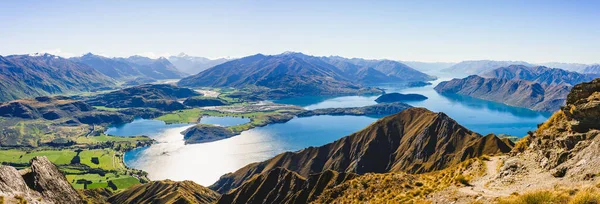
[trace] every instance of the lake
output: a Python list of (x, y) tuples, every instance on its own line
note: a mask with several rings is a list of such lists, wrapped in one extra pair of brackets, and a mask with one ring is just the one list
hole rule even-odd
[(274, 124), (256, 128), (242, 132), (241, 135), (213, 142), (188, 145), (184, 145), (183, 136), (179, 133), (193, 125), (168, 125), (161, 121), (139, 119), (130, 124), (109, 129), (106, 133), (113, 135), (129, 136), (139, 128), (146, 128), (153, 125), (154, 134), (145, 134), (159, 142), (148, 147), (135, 149), (126, 153), (124, 159), (127, 166), (148, 171), (150, 179), (155, 180), (169, 179), (176, 180), (191, 180), (206, 186), (213, 184), (223, 174), (234, 171), (252, 162), (262, 161), (285, 151), (296, 151), (311, 146), (320, 146), (362, 129), (378, 119), (374, 118), (358, 116), (315, 116), (304, 118), (296, 118), (286, 123)]
[[(417, 93), (429, 98), (423, 101), (412, 101), (406, 103), (415, 107), (424, 107), (435, 112), (444, 112), (462, 125), (473, 131), (477, 132), (484, 135), (489, 133), (502, 134), (507, 134), (521, 137), (526, 135), (528, 131), (537, 129), (537, 124), (544, 122), (551, 114), (533, 111), (525, 108), (514, 107), (495, 102), (482, 100), (466, 96), (454, 95), (442, 95), (436, 92), (433, 88), (436, 84), (442, 81), (449, 80), (448, 77), (434, 81), (432, 85), (424, 87), (406, 88), (399, 87), (395, 85), (378, 85), (378, 87), (384, 89), (389, 93), (396, 92), (405, 94), (412, 93)], [(379, 96), (348, 96), (336, 97), (309, 96), (299, 98), (276, 100), (273, 102), (302, 106), (308, 109), (314, 109), (338, 107), (357, 107), (377, 104), (374, 100)]]
[[(125, 153), (125, 163), (130, 167), (147, 171), (151, 180), (167, 179), (176, 180), (191, 180), (206, 186), (213, 184), (223, 174), (234, 171), (250, 163), (262, 161), (286, 151), (296, 151), (311, 146), (320, 146), (362, 129), (378, 119), (376, 117), (356, 116), (315, 116), (304, 118), (295, 118), (285, 123), (269, 125), (242, 132), (239, 136), (213, 142), (189, 145), (184, 145), (183, 137), (180, 133), (192, 124), (166, 124), (162, 121), (138, 119), (128, 124), (111, 127), (107, 130), (107, 134), (124, 136), (139, 135), (147, 135), (159, 142), (149, 147), (139, 148)], [(432, 86), (412, 88), (404, 88), (397, 85), (377, 85), (388, 92), (417, 93), (429, 97), (424, 101), (408, 102), (411, 106), (424, 107), (436, 112), (444, 112), (464, 126), (481, 134), (491, 133), (524, 136), (527, 131), (536, 129), (536, 125), (546, 120), (550, 113), (543, 113), (463, 96), (453, 95), (441, 95), (434, 91)], [(336, 107), (355, 107), (375, 104), (376, 96), (309, 97), (273, 101), (273, 102), (297, 105), (309, 109)], [(228, 126), (245, 123), (248, 119), (227, 117), (204, 117), (200, 123)], [(444, 78), (434, 82), (436, 84), (449, 78)]]

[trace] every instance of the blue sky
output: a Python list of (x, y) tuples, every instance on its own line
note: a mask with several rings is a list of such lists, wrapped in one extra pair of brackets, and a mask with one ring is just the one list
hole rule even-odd
[(275, 54), (287, 51), (297, 51), (319, 56), (338, 55), (347, 57), (384, 58), (399, 60), (432, 61), (457, 61), (479, 59), (506, 60), (520, 60), (532, 62), (547, 62), (551, 61), (589, 63), (600, 63), (600, 1), (393, 1), (172, 1), (23, 1), (2, 1), (0, 8), (0, 55), (46, 52), (67, 56), (90, 52), (111, 56), (125, 56), (137, 54), (159, 56), (184, 52), (192, 55), (212, 58), (221, 57), (239, 57), (258, 53)]

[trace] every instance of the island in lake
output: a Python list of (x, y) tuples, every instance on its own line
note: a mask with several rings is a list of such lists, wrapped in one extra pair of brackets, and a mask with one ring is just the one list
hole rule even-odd
[(392, 93), (388, 93), (382, 95), (375, 100), (378, 103), (390, 103), (394, 102), (411, 101), (420, 101), (428, 99), (426, 96), (418, 94), (410, 94)]

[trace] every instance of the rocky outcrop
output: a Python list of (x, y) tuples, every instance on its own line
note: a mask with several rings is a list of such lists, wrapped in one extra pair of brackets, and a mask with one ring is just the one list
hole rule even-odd
[(538, 161), (540, 167), (553, 171), (556, 176), (569, 176), (582, 178), (589, 174), (594, 176), (597, 172), (597, 165), (600, 165), (600, 150), (598, 152), (600, 140), (600, 126), (598, 122), (600, 119), (600, 79), (596, 79), (588, 83), (584, 83), (574, 86), (567, 98), (567, 104), (561, 108), (561, 110), (556, 112), (533, 133), (527, 138), (520, 142), (524, 147), (520, 151), (530, 155)]
[(70, 184), (54, 164), (53, 164), (45, 157), (36, 157), (31, 160), (31, 169), (19, 171), (12, 167), (6, 166), (0, 166), (0, 196), (4, 197), (5, 201), (12, 202), (18, 202), (22, 200), (32, 203), (83, 203), (83, 200), (79, 194)]
[(231, 137), (237, 134), (233, 132), (233, 131), (225, 127), (211, 125), (199, 124), (185, 130), (185, 131), (181, 132), (184, 136), (185, 144), (192, 144), (209, 142), (223, 139)]
[(304, 177), (328, 170), (361, 174), (370, 173), (399, 172), (422, 173), (442, 169), (470, 158), (486, 154), (491, 155), (509, 151), (510, 149), (506, 144), (493, 136), (484, 137), (465, 128), (443, 113), (435, 113), (423, 108), (411, 108), (401, 112), (381, 119), (364, 129), (331, 143), (318, 147), (312, 147), (296, 152), (288, 152), (280, 154), (271, 159), (261, 162), (250, 164), (232, 173), (224, 175), (214, 184), (210, 188), (219, 192), (225, 193), (240, 186), (254, 176), (268, 172), (275, 168), (281, 167), (295, 172)]
[(574, 128), (581, 133), (590, 129), (600, 129), (600, 79), (596, 79), (588, 83), (584, 83), (574, 86), (573, 88), (567, 97), (567, 105), (562, 108), (563, 111), (567, 117), (577, 121), (577, 124), (574, 124)]
[(213, 203), (219, 198), (219, 194), (207, 188), (190, 181), (177, 182), (169, 180), (165, 180), (161, 181), (153, 181), (149, 183), (137, 185), (110, 197), (107, 201), (114, 204), (137, 203), (188, 203), (192, 204), (199, 203)]
[(388, 93), (380, 96), (375, 100), (378, 103), (389, 103), (393, 102), (412, 101), (420, 101), (428, 99), (426, 98), (428, 97), (418, 94), (410, 94), (392, 93)]
[(527, 108), (539, 111), (556, 111), (563, 105), (566, 97), (571, 87), (565, 84), (551, 85), (544, 85), (524, 80), (514, 80), (494, 78), (485, 78), (474, 75), (461, 79), (453, 79), (449, 81), (442, 82), (434, 88), (437, 92), (444, 94), (456, 94), (470, 96), (476, 98), (503, 103), (508, 105)]
[(305, 117), (321, 115), (358, 115), (356, 116), (363, 115), (388, 115), (397, 113), (404, 110), (413, 107), (404, 103), (397, 102), (395, 103), (387, 103), (361, 107), (337, 108), (329, 108), (310, 110), (304, 111), (296, 115), (299, 117)]
[(256, 176), (238, 188), (227, 194), (222, 195), (217, 203), (230, 204), (250, 204), (254, 203), (258, 204), (267, 203), (275, 204), (294, 203), (307, 203), (314, 200), (325, 190), (354, 178), (358, 175), (351, 173), (341, 173), (329, 170), (318, 174), (311, 175), (307, 178), (302, 177), (296, 173), (283, 168), (276, 168), (266, 173)]

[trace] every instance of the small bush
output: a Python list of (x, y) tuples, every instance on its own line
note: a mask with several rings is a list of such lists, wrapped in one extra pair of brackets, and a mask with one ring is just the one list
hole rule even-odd
[(567, 203), (569, 197), (563, 194), (551, 191), (537, 191), (535, 192), (531, 192), (516, 196), (512, 196), (506, 199), (502, 199), (497, 203), (502, 204), (550, 204)]
[(530, 137), (529, 135), (522, 138), (517, 142), (515, 144), (513, 148), (513, 151), (519, 152), (523, 152), (527, 149), (531, 142), (531, 135)]
[(587, 189), (585, 190), (579, 191), (579, 192), (575, 194), (569, 203), (570, 204), (596, 204), (600, 203), (600, 194), (596, 191), (592, 189)]
[(455, 182), (462, 184), (466, 186), (470, 186), (470, 185), (469, 181), (470, 182), (466, 177), (462, 175), (458, 175), (458, 176), (454, 178)]
[(17, 201), (18, 204), (26, 204), (28, 203), (26, 199), (23, 197), (19, 195), (15, 195), (14, 197)]

